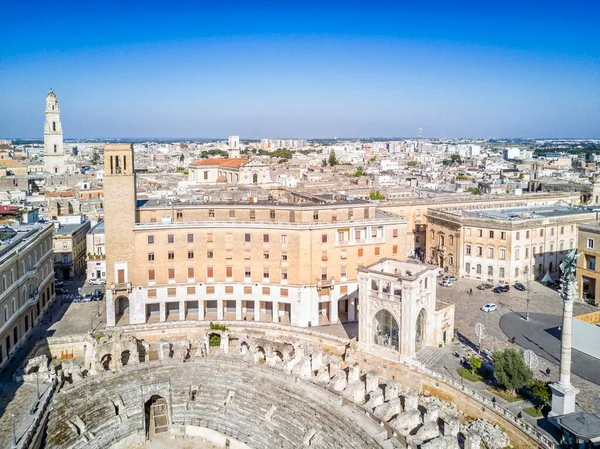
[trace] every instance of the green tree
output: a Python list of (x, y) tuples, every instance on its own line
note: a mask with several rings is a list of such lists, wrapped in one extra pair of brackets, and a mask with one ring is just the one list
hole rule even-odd
[(95, 165), (99, 164), (100, 160), (100, 157), (97, 151), (98, 150), (94, 150), (91, 159), (91, 164)]
[(471, 373), (479, 372), (482, 366), (482, 362), (480, 358), (474, 356), (470, 358), (471, 368)]
[(543, 407), (547, 403), (550, 401), (552, 395), (551, 390), (548, 384), (542, 380), (536, 379), (528, 386), (529, 390), (532, 394), (540, 399), (541, 403), (537, 407), (538, 409)]
[(322, 166), (325, 167), (326, 167), (328, 163), (327, 159), (322, 159)]
[(450, 159), (444, 159), (442, 163), (447, 166), (449, 165), (453, 165), (455, 163), (462, 164), (462, 159), (458, 154), (455, 154), (451, 155)]
[(510, 348), (505, 350), (499, 350), (494, 352), (494, 375), (497, 384), (506, 390), (510, 393), (514, 394), (515, 390), (529, 384), (533, 378), (533, 374), (531, 370), (526, 364), (522, 352), (515, 349)]
[(332, 167), (338, 164), (338, 163), (335, 152), (334, 150), (331, 150), (329, 156), (328, 162), (331, 167)]
[(180, 156), (179, 161), (183, 163), (185, 158), (183, 152)]
[(411, 160), (407, 162), (407, 166), (410, 167), (416, 167), (418, 164), (416, 160)]
[(368, 199), (371, 200), (385, 200), (385, 196), (379, 191), (371, 191), (368, 196)]
[(363, 168), (361, 167), (360, 167), (350, 176), (355, 177), (360, 177), (364, 175), (366, 175)]

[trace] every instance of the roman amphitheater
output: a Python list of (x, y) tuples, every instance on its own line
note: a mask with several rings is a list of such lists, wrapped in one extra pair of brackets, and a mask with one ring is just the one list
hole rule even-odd
[(337, 337), (313, 329), (295, 328), (272, 323), (220, 322), (218, 326), (205, 322), (189, 323), (185, 322), (128, 326), (113, 332), (52, 337), (37, 346), (19, 374), (25, 384), (33, 384), (42, 378), (44, 387), (32, 424), (15, 446), (21, 448), (264, 448), (450, 448), (553, 447), (545, 437), (504, 409), (456, 382), (420, 367), (417, 362), (395, 362), (376, 357), (360, 350), (355, 341)]

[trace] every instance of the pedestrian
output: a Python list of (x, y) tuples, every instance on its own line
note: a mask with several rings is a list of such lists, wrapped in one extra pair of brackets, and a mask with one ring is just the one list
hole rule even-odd
[(520, 411), (517, 416), (519, 419), (522, 419), (523, 416), (521, 411)]
[(469, 293), (471, 295), (473, 294), (473, 290), (471, 287)]

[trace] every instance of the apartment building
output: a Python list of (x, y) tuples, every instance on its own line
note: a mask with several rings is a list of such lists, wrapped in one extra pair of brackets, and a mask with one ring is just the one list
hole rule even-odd
[(55, 299), (54, 280), (52, 236), (53, 225), (37, 223), (26, 225), (0, 227), (0, 368), (8, 364), (13, 351), (21, 345), (39, 318)]
[(427, 216), (428, 225), (427, 236), (427, 261), (443, 268), (445, 272), (459, 276), (493, 282), (511, 282), (543, 279), (547, 275), (556, 280), (560, 275), (560, 264), (565, 253), (569, 250), (576, 247), (578, 238), (578, 224), (596, 218), (596, 212), (590, 208), (559, 205), (485, 208), (459, 208), (429, 209)]
[(96, 279), (102, 280), (106, 280), (106, 263), (105, 240), (105, 235), (104, 220), (100, 220), (95, 226), (91, 228), (86, 237), (87, 263), (87, 279), (88, 281)]
[(86, 259), (87, 250), (86, 236), (91, 227), (90, 222), (85, 220), (83, 216), (75, 215), (58, 217), (58, 222), (55, 229), (53, 238), (54, 256), (54, 261), (57, 278), (62, 279), (72, 279), (85, 272), (87, 264)]
[(597, 306), (600, 304), (600, 273), (600, 268), (596, 261), (600, 262), (600, 222), (594, 220), (593, 222), (581, 223), (579, 226), (577, 249), (577, 253), (581, 254), (577, 261), (577, 268), (576, 273), (578, 284), (578, 293), (580, 298), (585, 301)]
[(271, 201), (191, 204), (182, 202), (137, 201), (133, 154), (131, 145), (107, 145), (105, 149), (105, 220), (107, 291), (107, 322), (109, 326), (183, 320), (239, 320), (278, 322), (301, 326), (309, 326), (357, 320), (357, 268), (361, 265), (369, 265), (384, 257), (405, 259), (406, 221), (394, 214), (382, 212), (372, 203), (361, 201), (319, 201), (306, 198), (297, 203)]

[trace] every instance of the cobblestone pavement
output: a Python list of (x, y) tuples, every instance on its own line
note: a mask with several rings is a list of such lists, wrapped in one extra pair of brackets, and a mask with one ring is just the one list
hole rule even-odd
[[(525, 317), (527, 309), (527, 292), (520, 292), (511, 287), (509, 293), (495, 294), (490, 290), (480, 291), (475, 288), (482, 281), (475, 281), (460, 279), (450, 288), (438, 286), (437, 294), (439, 299), (455, 304), (455, 326), (458, 333), (463, 337), (466, 344), (466, 352), (475, 353), (478, 341), (475, 331), (476, 323), (482, 323), (485, 327), (485, 337), (482, 342), (481, 348), (489, 350), (502, 349), (515, 346), (504, 333), (499, 325), (500, 319), (506, 313), (515, 313)], [(536, 282), (531, 282), (529, 309), (531, 313), (557, 316), (558, 321), (562, 315), (562, 303), (559, 293)], [(600, 415), (600, 386), (573, 374), (572, 383), (582, 391), (577, 398), (577, 403), (581, 408)], [(535, 376), (546, 381), (557, 382), (559, 373), (558, 360), (552, 361), (539, 357), (539, 365), (534, 372)], [(599, 310), (595, 307), (582, 303), (574, 303), (574, 314), (576, 315)], [(487, 313), (480, 310), (481, 306), (488, 302), (495, 302), (498, 306), (498, 311)], [(448, 363), (452, 362), (452, 344), (447, 347), (448, 354), (442, 360)], [(445, 369), (439, 366), (429, 367), (443, 373)], [(550, 375), (546, 375), (545, 369), (550, 367)], [(468, 294), (471, 288), (474, 294)]]

